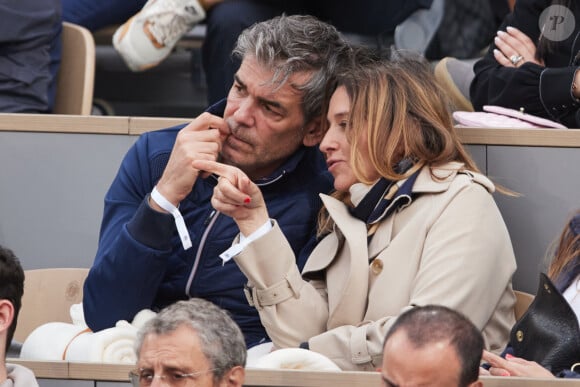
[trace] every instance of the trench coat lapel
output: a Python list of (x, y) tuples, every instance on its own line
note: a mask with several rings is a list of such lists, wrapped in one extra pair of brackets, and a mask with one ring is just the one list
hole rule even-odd
[(353, 217), (343, 203), (325, 195), (321, 195), (324, 204), (335, 223), (335, 227), (345, 236), (344, 245), (339, 250), (340, 244), (336, 244), (336, 250), (326, 252), (332, 259), (338, 254), (340, 259), (334, 259), (333, 263), (327, 267), (327, 279), (329, 306), (329, 313), (328, 328), (345, 325), (354, 325), (363, 320), (366, 306), (361, 300), (367, 299), (368, 289), (368, 262), (367, 229), (365, 223)]
[(368, 247), (368, 259), (369, 261), (377, 256), (390, 245), (392, 234), (394, 219), (396, 217), (396, 213), (392, 213), (388, 218), (381, 221), (377, 229), (372, 238)]

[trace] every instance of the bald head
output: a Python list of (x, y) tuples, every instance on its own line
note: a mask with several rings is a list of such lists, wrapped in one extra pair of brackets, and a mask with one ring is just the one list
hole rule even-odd
[(462, 387), (479, 385), (478, 378), (480, 361), (483, 348), (483, 339), (481, 333), (465, 316), (447, 307), (434, 305), (416, 307), (402, 314), (392, 326), (385, 338), (382, 373), (384, 384), (388, 386), (402, 386), (429, 383), (429, 385), (454, 386)]

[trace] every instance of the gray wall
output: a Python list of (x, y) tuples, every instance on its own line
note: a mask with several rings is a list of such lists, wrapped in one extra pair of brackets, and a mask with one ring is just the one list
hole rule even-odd
[(137, 137), (118, 135), (7, 132), (0, 131), (0, 244), (10, 248), (19, 256), (25, 269), (56, 267), (90, 267), (94, 258), (103, 206), (103, 197), (111, 182), (125, 153)]
[(580, 174), (577, 169), (580, 164), (580, 148), (519, 147), (509, 146), (487, 146), (487, 161), (488, 175), (497, 182), (522, 194), (518, 199), (496, 194), (496, 200), (508, 227), (518, 263), (518, 269), (514, 277), (514, 287), (531, 293), (536, 293), (539, 271), (545, 268), (546, 254), (551, 242), (557, 238), (569, 217), (580, 205)]
[[(25, 269), (53, 267), (90, 267), (95, 254), (104, 196), (125, 153), (138, 137), (125, 135), (0, 132), (0, 244), (12, 248), (21, 259)], [(494, 181), (522, 194), (518, 199), (496, 193), (496, 200), (509, 229), (518, 262), (518, 269), (514, 278), (514, 288), (535, 293), (542, 261), (549, 244), (559, 233), (567, 217), (579, 204), (580, 181), (574, 167), (580, 164), (580, 148), (559, 148), (472, 145), (467, 148), (482, 171), (490, 176)]]

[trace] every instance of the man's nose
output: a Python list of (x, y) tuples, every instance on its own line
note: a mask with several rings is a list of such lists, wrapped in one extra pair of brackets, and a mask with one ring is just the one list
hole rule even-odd
[(155, 376), (152, 381), (150, 385), (152, 387), (170, 386), (170, 385), (163, 376)]
[(236, 122), (245, 126), (254, 126), (254, 117), (255, 109), (254, 104), (251, 98), (243, 98), (239, 103), (233, 115)]

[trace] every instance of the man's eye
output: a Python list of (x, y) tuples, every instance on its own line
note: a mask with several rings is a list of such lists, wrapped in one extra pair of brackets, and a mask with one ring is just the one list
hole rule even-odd
[(278, 110), (277, 110), (271, 105), (267, 104), (263, 104), (263, 107), (265, 111), (269, 114), (279, 116), (281, 115)]
[(171, 374), (171, 378), (176, 381), (179, 381), (187, 378), (190, 375), (186, 374), (177, 372)]
[(152, 372), (148, 371), (142, 371), (140, 374), (140, 380), (146, 381), (150, 381), (152, 380), (154, 375)]
[(234, 84), (234, 89), (235, 89), (237, 93), (241, 93), (245, 90), (243, 86), (239, 84), (235, 83)]

